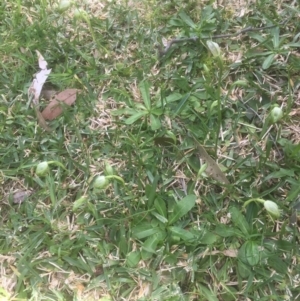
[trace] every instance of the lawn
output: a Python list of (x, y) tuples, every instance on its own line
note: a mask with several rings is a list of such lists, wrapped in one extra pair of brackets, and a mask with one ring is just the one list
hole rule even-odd
[(0, 199), (1, 203), (0, 254), (0, 300), (6, 300), (187, 301), (300, 300), (300, 124), (300, 54), (300, 9), (296, 2), (259, 0), (230, 5), (230, 1), (139, 0), (67, 1), (13, 1), (3, 0), (0, 4)]

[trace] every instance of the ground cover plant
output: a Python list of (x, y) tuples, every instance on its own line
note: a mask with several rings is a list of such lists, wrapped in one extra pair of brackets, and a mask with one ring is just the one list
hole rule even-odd
[[(300, 128), (299, 123), (299, 8), (296, 2), (260, 1), (235, 4), (210, 1), (85, 1), (77, 2), (39, 1), (2, 1), (0, 5), (0, 52), (1, 56), (0, 89), (0, 191), (1, 207), (0, 248), (0, 300), (7, 300), (225, 300), (300, 300), (299, 233)], [(49, 69), (44, 86), (38, 79), (38, 73)], [(33, 97), (38, 85), (42, 90), (37, 100)], [(59, 110), (52, 113), (49, 102)]]

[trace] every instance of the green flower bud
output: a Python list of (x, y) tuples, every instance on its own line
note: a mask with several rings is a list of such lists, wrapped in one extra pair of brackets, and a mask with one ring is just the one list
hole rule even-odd
[(100, 175), (96, 177), (93, 184), (93, 188), (96, 189), (103, 189), (107, 187), (109, 183), (109, 182), (105, 176), (101, 175)]
[(209, 49), (214, 57), (221, 56), (221, 50), (218, 44), (215, 42), (208, 40), (206, 43)]
[(110, 162), (105, 162), (105, 173), (106, 175), (110, 175), (110, 176), (114, 174), (114, 172), (113, 167), (108, 163)]
[(77, 19), (83, 19), (87, 18), (87, 14), (86, 11), (80, 8), (79, 9), (75, 9), (74, 12), (74, 18)]
[(264, 206), (265, 208), (272, 217), (277, 218), (280, 216), (280, 211), (277, 204), (275, 202), (267, 200), (267, 201), (264, 202)]
[(86, 203), (88, 199), (87, 196), (81, 196), (80, 198), (76, 200), (73, 204), (73, 211), (75, 211), (81, 206), (85, 203)]
[(236, 86), (247, 87), (248, 85), (248, 81), (246, 80), (239, 80), (235, 81), (232, 85), (232, 86)]
[(36, 175), (41, 176), (45, 176), (49, 171), (49, 165), (47, 161), (45, 161), (40, 163), (39, 163), (36, 168)]
[(203, 64), (203, 68), (206, 73), (210, 73), (208, 72), (210, 71), (206, 64)]
[(270, 115), (271, 124), (272, 123), (276, 123), (280, 120), (281, 120), (283, 116), (283, 112), (281, 108), (279, 107), (275, 107), (271, 110)]
[(71, 5), (71, 1), (67, 0), (61, 0), (59, 3), (58, 7), (58, 11), (61, 13), (62, 13), (68, 9)]

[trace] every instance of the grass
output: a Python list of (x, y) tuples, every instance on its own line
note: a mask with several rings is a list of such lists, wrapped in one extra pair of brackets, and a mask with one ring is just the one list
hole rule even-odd
[[(229, 5), (223, 6), (212, 1), (192, 2), (180, 1), (88, 1), (70, 7), (64, 13), (58, 10), (57, 1), (2, 1), (0, 5), (1, 22), (0, 125), (0, 187), (1, 205), (0, 256), (0, 300), (196, 300), (299, 300), (300, 275), (299, 254), (299, 147), (300, 143), (299, 112), (299, 10), (296, 4), (267, 1), (245, 4), (242, 12)], [(52, 71), (44, 88), (59, 91), (74, 87), (80, 90), (76, 103), (49, 124), (53, 132), (47, 133), (39, 126), (26, 92), (38, 68), (36, 50), (42, 53)], [(205, 42), (211, 35), (232, 33), (249, 26), (258, 27), (278, 24), (286, 20), (285, 25), (253, 32), (237, 37), (214, 40), (221, 53), (215, 56)], [(158, 60), (155, 45), (166, 38), (199, 36), (200, 41), (174, 45), (162, 59)], [(36, 168), (40, 162), (49, 162), (49, 172), (43, 175), (37, 173)], [(278, 205), (281, 214), (269, 214), (266, 199)], [(274, 122), (271, 112), (275, 106), (281, 107), (284, 115)], [(105, 187), (95, 187), (97, 176), (105, 176)], [(41, 109), (48, 101), (40, 99)]]

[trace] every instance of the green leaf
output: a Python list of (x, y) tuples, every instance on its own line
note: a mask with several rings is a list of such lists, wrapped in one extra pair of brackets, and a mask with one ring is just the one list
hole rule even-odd
[(166, 223), (168, 222), (167, 218), (165, 218), (165, 217), (161, 215), (156, 212), (152, 212), (150, 213), (154, 216), (160, 221), (165, 224)]
[(189, 16), (183, 11), (182, 10), (179, 14), (180, 18), (189, 26), (192, 28), (196, 28), (196, 25), (195, 24)]
[(173, 227), (175, 226), (167, 228), (174, 234), (174, 235), (180, 237), (182, 240), (187, 241), (194, 241), (196, 240), (196, 236), (190, 232), (186, 230), (179, 227)]
[(128, 238), (125, 231), (125, 227), (120, 227), (118, 235), (118, 244), (119, 250), (122, 254), (126, 255), (127, 254), (129, 249)]
[(148, 198), (147, 203), (149, 209), (152, 208), (152, 205), (157, 193), (156, 194), (157, 184), (160, 177), (157, 174), (154, 178), (152, 175), (152, 180), (149, 176), (150, 174), (148, 175), (150, 182), (150, 184), (147, 184), (145, 189), (145, 193), (147, 197)]
[(150, 93), (149, 90), (149, 82), (145, 81), (142, 81), (139, 85), (139, 86), (142, 96), (144, 103), (148, 111), (150, 111), (151, 107)]
[(273, 53), (269, 55), (264, 61), (262, 67), (264, 70), (268, 69), (272, 64), (274, 60), (275, 56), (275, 54)]
[(189, 195), (177, 203), (174, 207), (173, 211), (170, 216), (169, 221), (169, 225), (171, 225), (173, 224), (186, 214), (194, 207), (195, 203), (197, 197), (194, 195)]
[(167, 211), (165, 201), (162, 199), (155, 199), (154, 204), (154, 206), (157, 211), (161, 216), (166, 217), (167, 217)]
[(285, 44), (285, 47), (298, 47), (296, 48), (300, 47), (300, 42), (293, 42)]
[(251, 273), (251, 271), (250, 267), (241, 261), (238, 261), (238, 267), (237, 265), (238, 270), (237, 268), (239, 275), (243, 278), (248, 278)]
[(141, 254), (140, 251), (133, 251), (129, 253), (128, 253), (126, 257), (126, 264), (127, 266), (132, 268), (137, 266), (141, 258)]
[(120, 109), (111, 111), (111, 115), (115, 116), (126, 115), (132, 115), (136, 113), (137, 111), (134, 109), (128, 108), (124, 108), (126, 109)]
[(284, 261), (278, 256), (274, 255), (275, 256), (270, 256), (267, 261), (269, 266), (272, 268), (278, 273), (282, 275), (285, 275), (287, 271), (288, 267), (288, 263)]
[(264, 182), (266, 182), (270, 180), (271, 179), (286, 177), (294, 177), (294, 170), (292, 169), (286, 169), (280, 168), (279, 171), (275, 171), (271, 173), (267, 176), (265, 177)]
[(214, 232), (218, 235), (222, 237), (233, 237), (231, 236), (239, 237), (243, 236), (241, 232), (237, 229), (233, 227), (229, 227), (223, 224), (218, 224), (215, 229)]
[(249, 236), (250, 228), (250, 227), (244, 216), (242, 214), (236, 207), (231, 207), (229, 210), (233, 222), (236, 227), (239, 228), (246, 238), (247, 237)]
[(210, 232), (207, 232), (201, 237), (200, 242), (201, 244), (210, 245), (216, 242), (218, 238), (218, 236)]
[(167, 96), (165, 101), (167, 102), (165, 103), (170, 103), (178, 100), (182, 98), (182, 94), (176, 92), (174, 93), (170, 94), (172, 95)]
[(259, 249), (257, 243), (253, 241), (248, 241), (243, 244), (238, 253), (238, 258), (244, 263), (254, 266), (258, 264), (260, 259)]
[(133, 115), (127, 119), (125, 120), (125, 124), (129, 125), (134, 123), (135, 122), (139, 119), (149, 113), (146, 111), (142, 112), (138, 112)]
[(201, 284), (199, 284), (200, 295), (204, 298), (201, 298), (201, 300), (214, 301), (218, 301), (219, 299), (217, 298), (215, 293), (213, 292), (207, 287)]
[(132, 233), (133, 238), (140, 239), (142, 239), (150, 236), (155, 234), (159, 232), (161, 230), (157, 227), (155, 227), (153, 228), (150, 223), (146, 223), (137, 226), (133, 228)]
[(188, 94), (185, 94), (175, 110), (174, 115), (173, 113), (173, 117), (176, 117), (184, 108), (187, 104), (187, 102), (190, 96), (190, 93), (186, 93)]
[(280, 43), (279, 40), (279, 27), (276, 27), (271, 30), (271, 34), (273, 34), (273, 40), (272, 38), (273, 44), (274, 49), (278, 49)]
[(154, 108), (152, 109), (151, 110), (151, 114), (155, 115), (156, 116), (160, 116), (164, 113), (164, 109), (162, 108)]
[(147, 240), (143, 243), (142, 248), (142, 253), (141, 251), (142, 259), (145, 260), (146, 260), (152, 257), (157, 251), (157, 246), (159, 242), (163, 240), (165, 236), (164, 233), (165, 232), (161, 232), (157, 234), (147, 238)]
[(161, 123), (158, 117), (157, 117), (152, 114), (150, 114), (150, 122), (151, 128), (153, 131), (157, 130), (161, 128)]

